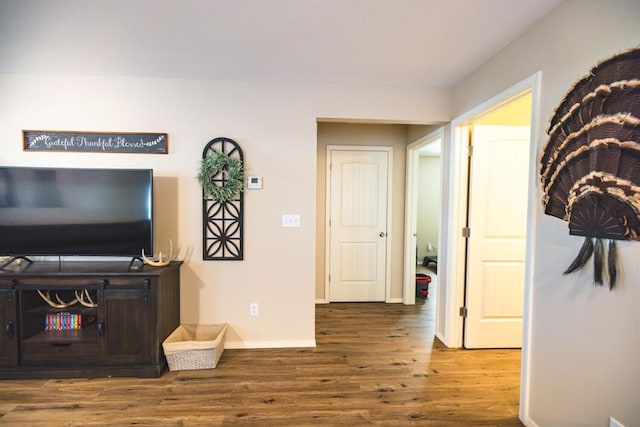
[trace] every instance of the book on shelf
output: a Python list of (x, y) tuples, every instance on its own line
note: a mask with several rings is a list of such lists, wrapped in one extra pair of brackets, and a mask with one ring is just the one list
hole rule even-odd
[(64, 330), (76, 330), (82, 328), (82, 315), (74, 313), (66, 312), (60, 312), (56, 313), (50, 313), (46, 314), (45, 319), (45, 330), (49, 331)]

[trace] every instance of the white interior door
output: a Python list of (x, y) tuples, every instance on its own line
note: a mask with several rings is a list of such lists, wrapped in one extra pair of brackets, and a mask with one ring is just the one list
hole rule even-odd
[(474, 126), (472, 133), (472, 148), (469, 197), (469, 221), (470, 235), (468, 242), (466, 285), (466, 298), (467, 316), (465, 320), (464, 344), (466, 348), (520, 348), (522, 341), (522, 328), (528, 188), (529, 149), (530, 130), (529, 126)]
[(389, 151), (330, 150), (329, 175), (329, 301), (334, 302), (359, 301), (385, 301), (387, 282), (386, 278), (387, 254), (387, 205), (388, 189)]

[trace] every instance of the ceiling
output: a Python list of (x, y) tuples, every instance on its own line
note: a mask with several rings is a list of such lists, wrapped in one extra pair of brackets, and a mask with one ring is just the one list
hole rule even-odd
[(399, 85), (406, 86), (454, 86), (525, 31), (535, 22), (560, 4), (561, 0), (110, 0), (0, 0), (0, 73), (31, 73), (157, 77), (172, 78), (256, 81)]

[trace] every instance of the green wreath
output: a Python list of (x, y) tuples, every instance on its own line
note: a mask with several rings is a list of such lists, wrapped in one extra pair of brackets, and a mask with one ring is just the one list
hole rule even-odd
[[(244, 174), (242, 160), (238, 158), (231, 158), (227, 154), (217, 151), (212, 151), (206, 157), (201, 160), (198, 176), (198, 180), (203, 189), (203, 193), (204, 198), (212, 198), (217, 201), (222, 202), (227, 202), (234, 199), (243, 189), (244, 183)], [(224, 173), (223, 185), (216, 185), (214, 182), (214, 177), (221, 173)]]

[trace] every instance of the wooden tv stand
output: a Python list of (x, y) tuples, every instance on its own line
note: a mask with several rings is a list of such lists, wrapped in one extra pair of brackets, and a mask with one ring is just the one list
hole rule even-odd
[[(101, 377), (118, 376), (159, 377), (168, 368), (162, 349), (162, 342), (180, 323), (180, 262), (173, 262), (165, 267), (142, 266), (131, 270), (129, 261), (68, 261), (62, 262), (36, 261), (29, 264), (21, 264), (0, 272), (0, 379), (37, 378)], [(42, 298), (46, 293), (56, 305), (58, 296), (62, 302), (71, 302), (77, 295), (84, 296), (83, 301), (94, 308), (77, 303), (65, 308), (54, 308)]]

